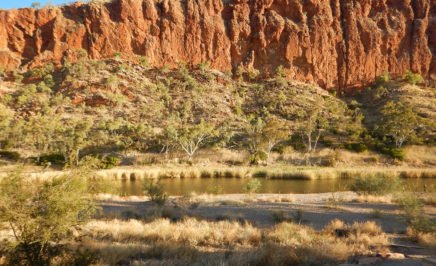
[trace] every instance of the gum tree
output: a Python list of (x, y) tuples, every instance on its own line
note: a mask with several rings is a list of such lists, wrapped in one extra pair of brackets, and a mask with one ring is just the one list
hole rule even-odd
[(178, 126), (175, 130), (171, 132), (171, 136), (175, 142), (179, 145), (184, 152), (188, 155), (189, 161), (192, 161), (193, 157), (198, 150), (206, 141), (210, 137), (214, 134), (214, 128), (212, 124), (202, 121), (200, 123), (194, 124), (182, 124)]
[(382, 108), (381, 112), (383, 116), (381, 120), (379, 125), (379, 129), (383, 135), (389, 136), (393, 138), (396, 148), (401, 148), (405, 142), (412, 139), (416, 137), (416, 130), (419, 126), (419, 121), (418, 116), (411, 107), (404, 104), (400, 102), (396, 102), (390, 101)]

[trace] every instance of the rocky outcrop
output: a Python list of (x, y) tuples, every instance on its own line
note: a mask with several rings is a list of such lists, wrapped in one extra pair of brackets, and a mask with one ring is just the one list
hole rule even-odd
[(37, 10), (27, 9), (0, 11), (0, 66), (7, 69), (28, 65), (36, 65), (52, 60), (61, 61), (67, 59), (74, 60), (75, 50), (84, 48), (92, 59), (112, 56), (116, 52), (121, 52), (124, 56), (145, 55), (151, 64), (158, 66), (175, 64), (181, 61), (194, 63), (209, 61), (213, 67), (225, 71), (235, 70), (239, 67), (254, 68), (264, 73), (272, 73), (278, 65), (283, 65), (290, 78), (317, 84), (325, 88), (348, 88), (359, 87), (374, 81), (376, 77), (386, 72), (399, 76), (409, 69), (436, 80), (436, 63), (434, 55), (436, 51), (436, 9), (434, 0), (210, 0), (116, 0), (112, 3), (75, 4), (58, 8)]

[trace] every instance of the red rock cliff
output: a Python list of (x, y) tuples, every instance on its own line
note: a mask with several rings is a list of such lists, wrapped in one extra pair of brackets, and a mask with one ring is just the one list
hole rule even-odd
[(420, 73), (429, 78), (436, 79), (436, 63), (434, 55), (436, 51), (436, 0), (195, 0), (118, 0), (107, 4), (76, 4), (59, 8), (37, 10), (27, 9), (0, 11), (0, 67), (9, 69), (26, 64), (37, 64), (50, 60), (61, 60), (72, 55), (79, 48), (87, 49), (90, 58), (104, 58), (120, 52), (128, 56), (144, 54), (152, 65), (174, 64), (179, 61), (195, 63), (210, 61), (213, 67), (223, 70), (234, 70), (239, 66), (253, 67), (264, 72), (273, 72), (278, 65), (283, 65), (291, 78), (316, 83), (325, 88), (347, 88), (361, 86), (373, 81), (376, 77), (386, 72), (399, 76), (409, 69)]

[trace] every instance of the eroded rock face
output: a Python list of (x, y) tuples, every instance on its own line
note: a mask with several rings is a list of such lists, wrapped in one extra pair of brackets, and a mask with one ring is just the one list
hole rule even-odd
[(181, 61), (196, 64), (208, 60), (214, 68), (226, 71), (234, 70), (241, 66), (247, 68), (253, 67), (265, 73), (273, 73), (277, 66), (283, 65), (290, 78), (317, 84), (325, 88), (348, 88), (359, 87), (371, 82), (385, 71), (397, 76), (410, 69), (436, 80), (436, 63), (434, 55), (436, 50), (436, 5), (434, 0), (204, 0), (117, 0), (107, 4), (76, 4), (60, 8), (36, 10), (27, 9), (0, 11), (0, 66), (9, 70), (23, 64), (36, 65), (52, 60), (61, 61), (67, 58), (74, 59), (74, 51), (80, 48), (86, 49), (91, 58), (111, 57), (115, 52), (121, 52), (124, 56), (145, 55), (151, 64), (158, 66), (175, 64)]

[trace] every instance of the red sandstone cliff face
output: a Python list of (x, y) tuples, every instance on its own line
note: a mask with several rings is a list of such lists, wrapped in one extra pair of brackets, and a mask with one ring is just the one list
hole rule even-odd
[(325, 88), (343, 88), (358, 87), (371, 82), (378, 76), (386, 72), (399, 76), (409, 69), (436, 80), (436, 63), (434, 55), (436, 51), (436, 0), (193, 0), (116, 0), (109, 4), (72, 5), (60, 8), (37, 10), (27, 9), (0, 11), (0, 67), (9, 69), (26, 64), (34, 65), (51, 60), (61, 61), (65, 58), (71, 58), (78, 48), (86, 49), (92, 59), (111, 56), (118, 51), (127, 56), (145, 55), (152, 65), (171, 65), (181, 61), (195, 63), (209, 61), (215, 69), (234, 70), (239, 66), (252, 67), (270, 74), (278, 65), (283, 65), (291, 78), (303, 81), (316, 83)]

